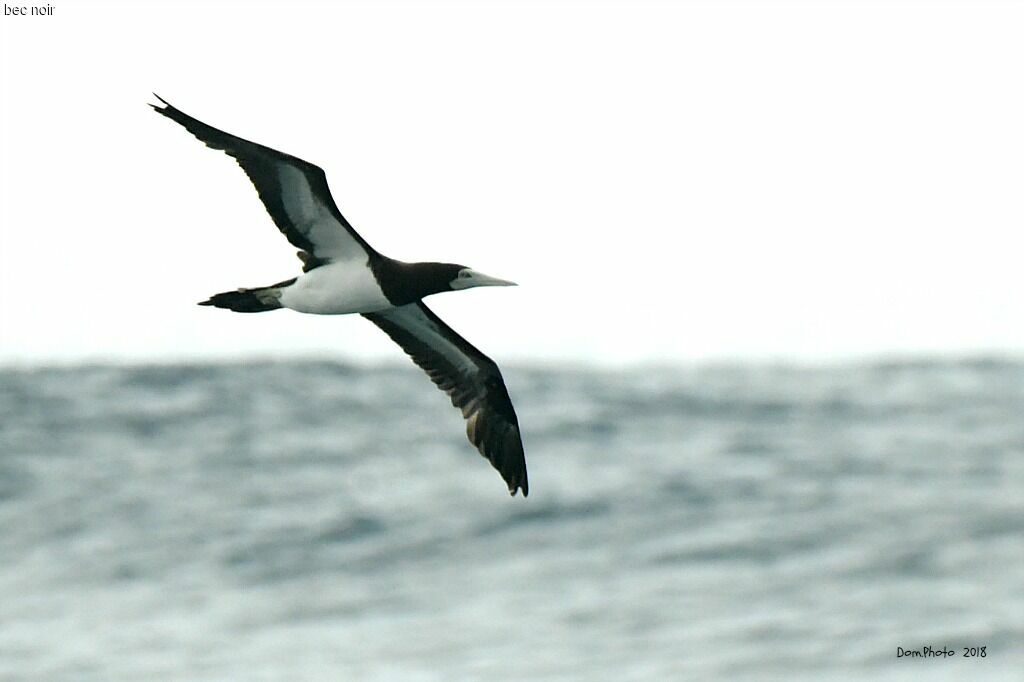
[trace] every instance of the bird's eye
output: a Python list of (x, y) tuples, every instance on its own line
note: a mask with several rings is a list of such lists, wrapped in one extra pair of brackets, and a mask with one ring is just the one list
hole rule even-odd
[(461, 271), (459, 274), (459, 278), (460, 278), (464, 279), (469, 278), (470, 274), (468, 271)]

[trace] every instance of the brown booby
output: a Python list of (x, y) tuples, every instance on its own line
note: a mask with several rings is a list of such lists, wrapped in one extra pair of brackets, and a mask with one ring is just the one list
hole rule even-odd
[(388, 258), (371, 247), (341, 214), (331, 195), (323, 169), (306, 161), (218, 130), (188, 115), (156, 96), (164, 105), (151, 105), (158, 113), (178, 123), (208, 146), (233, 156), (254, 185), (271, 218), (290, 243), (299, 248), (303, 274), (277, 284), (216, 294), (199, 304), (243, 312), (262, 312), (285, 308), (304, 313), (336, 315), (358, 313), (375, 324), (396, 342), (464, 414), (468, 439), (499, 472), (513, 495), (520, 489), (525, 497), (528, 493), (527, 469), (517, 417), (501, 374), (496, 364), (437, 317), (421, 300), (432, 294), (481, 286), (511, 286), (515, 283), (488, 276), (462, 265), (433, 262), (407, 263)]

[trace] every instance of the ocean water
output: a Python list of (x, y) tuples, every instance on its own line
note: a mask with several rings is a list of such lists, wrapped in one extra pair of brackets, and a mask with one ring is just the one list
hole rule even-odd
[[(460, 416), (415, 367), (253, 362), (219, 365), (0, 370), (0, 680), (597, 680), (1024, 680), (1024, 365), (1001, 361), (886, 363), (824, 368), (741, 366), (605, 370), (509, 367), (505, 374), (522, 423), (532, 485), (530, 498), (509, 498), (499, 475), (466, 443)], [(926, 646), (953, 651), (949, 658), (897, 656)], [(984, 647), (985, 656), (963, 657), (965, 647)]]

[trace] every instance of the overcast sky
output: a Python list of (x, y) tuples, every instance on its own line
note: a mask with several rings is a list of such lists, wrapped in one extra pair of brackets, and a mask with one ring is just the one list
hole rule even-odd
[(777, 358), (815, 361), (894, 353), (1020, 353), (1024, 346), (1022, 243), (1024, 204), (1024, 3), (739, 3), (299, 3), (93, 3), (56, 0), (52, 17), (0, 17), (2, 61), (2, 197), (0, 233), (0, 363), (309, 354), (341, 358), (398, 359), (401, 351), (362, 318), (306, 316), (287, 311), (245, 316), (194, 305), (215, 292), (272, 283), (298, 274), (299, 263), (235, 163), (148, 109), (152, 91), (205, 122), (323, 166), (341, 211), (378, 250), (397, 259), (455, 261), (522, 285), (440, 295), (428, 301), (449, 323), (496, 359), (602, 362)]

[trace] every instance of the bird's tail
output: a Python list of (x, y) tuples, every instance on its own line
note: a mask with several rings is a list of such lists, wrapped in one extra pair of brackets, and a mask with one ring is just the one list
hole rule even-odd
[(199, 303), (201, 305), (229, 309), (233, 311), (249, 313), (270, 311), (281, 308), (280, 298), (283, 289), (295, 282), (295, 278), (269, 286), (249, 289), (241, 288), (235, 291), (219, 293), (212, 296), (207, 300)]

